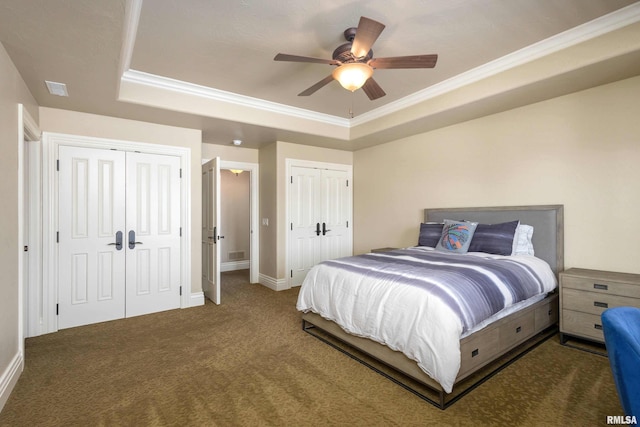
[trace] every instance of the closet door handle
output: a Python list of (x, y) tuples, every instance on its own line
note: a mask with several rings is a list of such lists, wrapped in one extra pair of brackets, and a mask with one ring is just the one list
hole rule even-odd
[(319, 236), (321, 232), (320, 225), (320, 223), (317, 223), (316, 225), (316, 229), (315, 231), (317, 236)]
[(332, 230), (326, 229), (326, 225), (323, 221), (322, 226), (322, 232), (323, 236), (328, 232), (329, 232)]
[(134, 230), (130, 230), (129, 235), (129, 241), (128, 243), (129, 249), (135, 249), (135, 245), (138, 244), (143, 244), (143, 242), (141, 242), (135, 241), (135, 232)]
[(123, 235), (122, 231), (118, 231), (117, 233), (116, 231), (116, 242), (107, 244), (110, 245), (114, 245), (116, 246), (116, 250), (121, 250), (122, 248), (122, 239)]

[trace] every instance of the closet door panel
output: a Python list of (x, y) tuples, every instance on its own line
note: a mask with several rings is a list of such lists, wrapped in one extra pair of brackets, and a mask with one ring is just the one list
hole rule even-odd
[(292, 286), (300, 285), (310, 268), (323, 259), (322, 248), (322, 236), (317, 231), (321, 225), (320, 211), (321, 203), (321, 171), (317, 169), (298, 167), (293, 167), (290, 192), (290, 245), (291, 249), (290, 264)]
[(140, 153), (127, 153), (127, 203), (126, 207), (127, 253), (127, 283), (126, 316), (128, 317), (172, 309), (180, 306), (180, 161), (178, 157)]
[(125, 252), (116, 246), (116, 234), (125, 230), (125, 152), (98, 149), (61, 146), (59, 150), (59, 212), (58, 327), (60, 329), (121, 318), (125, 316)]
[(348, 177), (346, 171), (330, 170), (322, 170), (322, 222), (326, 224), (325, 229), (328, 230), (323, 236), (322, 259), (332, 259), (351, 255), (350, 246), (350, 231), (348, 224), (351, 209), (350, 200), (350, 194), (347, 181)]

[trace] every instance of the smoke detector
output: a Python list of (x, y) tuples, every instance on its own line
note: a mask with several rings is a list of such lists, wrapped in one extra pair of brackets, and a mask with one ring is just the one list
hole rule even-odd
[(242, 144), (242, 140), (238, 139), (234, 139), (232, 142), (234, 146), (240, 146)]

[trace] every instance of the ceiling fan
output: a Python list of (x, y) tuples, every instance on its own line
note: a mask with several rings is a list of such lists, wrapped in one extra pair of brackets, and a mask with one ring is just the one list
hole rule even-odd
[(330, 75), (297, 95), (300, 96), (309, 96), (335, 79), (346, 89), (352, 91), (362, 88), (371, 101), (387, 95), (372, 77), (373, 69), (393, 69), (432, 68), (436, 66), (438, 54), (430, 54), (398, 57), (374, 58), (371, 48), (385, 27), (385, 25), (362, 15), (357, 28), (349, 28), (344, 31), (344, 36), (348, 42), (341, 45), (333, 51), (332, 60), (279, 53), (274, 57), (275, 61), (301, 62), (326, 64), (338, 66)]

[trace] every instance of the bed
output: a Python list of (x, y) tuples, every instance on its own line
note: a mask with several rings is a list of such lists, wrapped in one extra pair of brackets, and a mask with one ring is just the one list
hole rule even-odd
[[(557, 275), (563, 268), (563, 207), (559, 205), (537, 206), (437, 209), (425, 209), (424, 223), (441, 223), (451, 219), (483, 224), (497, 224), (515, 222), (532, 226), (534, 231), (530, 241), (536, 256), (508, 256), (475, 252), (451, 255), (428, 247), (416, 247), (327, 261), (312, 268), (301, 288), (297, 306), (302, 313), (302, 328), (307, 332), (378, 372), (439, 408), (444, 409), (530, 349), (555, 333), (558, 317)], [(485, 286), (508, 302), (501, 306), (471, 291), (478, 285), (473, 280), (485, 281), (486, 277), (513, 277), (513, 288), (507, 289), (503, 279)], [(477, 305), (486, 312), (484, 317), (466, 311), (466, 305)], [(473, 295), (466, 301), (460, 301), (451, 296), (457, 293)], [(430, 292), (440, 293), (440, 297), (424, 296), (423, 288), (429, 288)], [(425, 268), (436, 270), (427, 278), (422, 274)]]

